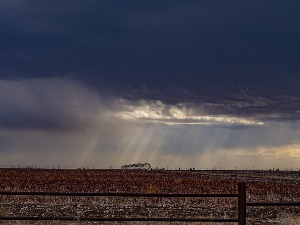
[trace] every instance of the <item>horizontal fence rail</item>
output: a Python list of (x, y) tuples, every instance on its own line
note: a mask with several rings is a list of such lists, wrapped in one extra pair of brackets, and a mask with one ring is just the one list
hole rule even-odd
[(266, 202), (254, 202), (250, 203), (246, 203), (246, 206), (254, 206), (256, 207), (261, 206), (265, 206), (269, 207), (274, 206), (276, 207), (281, 206), (300, 206), (300, 202), (276, 202), (278, 203), (272, 202), (274, 203)]
[(82, 217), (0, 217), (0, 220), (23, 220), (42, 221), (49, 220), (70, 221), (94, 221), (101, 222), (99, 221), (105, 222), (103, 221), (112, 222), (153, 222), (151, 221), (158, 222), (239, 222), (239, 220), (237, 219), (220, 219), (192, 218), (102, 218)]
[(163, 197), (167, 198), (178, 197), (207, 197), (214, 198), (221, 197), (223, 198), (228, 197), (232, 198), (233, 197), (237, 197), (240, 195), (236, 194), (152, 194), (132, 193), (76, 193), (68, 192), (64, 193), (60, 192), (0, 192), (0, 195), (29, 195), (34, 196), (32, 195), (47, 196), (84, 196), (88, 197), (95, 196), (101, 197), (99, 196), (120, 197)]
[(114, 221), (112, 222), (121, 221), (137, 221), (146, 222), (155, 221), (164, 222), (164, 221), (177, 222), (236, 222), (240, 225), (246, 225), (246, 207), (258, 207), (262, 206), (266, 207), (277, 206), (300, 206), (300, 202), (273, 203), (267, 202), (246, 202), (246, 187), (245, 183), (238, 183), (238, 194), (217, 194), (219, 193), (211, 194), (153, 194), (131, 193), (92, 193), (52, 192), (14, 192), (0, 191), (0, 195), (13, 196), (67, 196), (98, 197), (102, 196), (113, 197), (137, 197), (154, 198), (152, 197), (161, 198), (171, 198), (175, 197), (184, 198), (190, 197), (189, 198), (197, 197), (204, 198), (238, 198), (238, 218), (227, 219), (219, 218), (149, 218), (135, 218), (101, 217), (97, 218), (87, 217), (61, 217), (57, 216), (47, 217), (30, 217), (26, 216), (22, 217), (0, 216), (0, 220), (16, 220), (20, 221), (24, 220), (41, 221), (49, 220), (72, 221)]

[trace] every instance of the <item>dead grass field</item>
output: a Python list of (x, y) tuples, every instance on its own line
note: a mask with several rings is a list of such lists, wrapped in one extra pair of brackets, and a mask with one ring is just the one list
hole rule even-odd
[[(103, 170), (90, 170), (86, 169), (70, 170), (18, 169), (0, 169), (0, 191), (7, 191), (88, 192), (154, 193), (237, 193), (237, 183), (246, 181), (247, 191), (247, 202), (300, 202), (300, 195), (299, 180), (294, 178), (252, 174), (230, 173), (217, 174), (212, 172), (198, 171), (163, 171)], [(94, 217), (156, 217), (203, 218), (237, 218), (237, 199), (219, 198), (171, 198), (97, 197), (66, 197), (44, 196), (0, 196), (0, 216), (43, 216)], [(247, 224), (299, 224), (300, 207), (247, 207)], [(0, 224), (99, 224), (119, 225), (123, 224), (144, 225), (187, 224), (189, 223), (169, 222), (88, 222), (75, 220), (70, 222), (56, 221), (45, 221), (41, 222), (27, 221), (0, 221)], [(230, 225), (235, 223), (198, 223), (191, 224), (224, 224)]]

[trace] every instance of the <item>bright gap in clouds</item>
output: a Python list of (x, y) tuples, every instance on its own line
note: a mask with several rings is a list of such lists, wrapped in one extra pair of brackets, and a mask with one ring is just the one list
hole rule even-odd
[(257, 168), (276, 167), (284, 168), (299, 165), (300, 133), (299, 122), (295, 121), (291, 124), (287, 121), (275, 122), (256, 119), (255, 115), (246, 117), (225, 113), (221, 115), (211, 114), (200, 104), (190, 103), (168, 104), (158, 100), (128, 100), (117, 97), (109, 97), (69, 79), (57, 78), (52, 79), (0, 80), (0, 165), (34, 165), (51, 167), (58, 164), (62, 167), (87, 167), (106, 168), (112, 166), (117, 169), (124, 164), (130, 164), (140, 162), (149, 162), (153, 166), (173, 168), (178, 167), (212, 168), (213, 166), (225, 168)]
[(205, 113), (203, 109), (199, 108), (197, 105), (190, 103), (182, 103), (174, 105), (168, 105), (158, 100), (156, 101), (152, 101), (140, 100), (134, 103), (129, 102), (125, 100), (120, 100), (119, 104), (123, 106), (121, 111), (117, 112), (116, 116), (123, 119), (134, 120), (141, 120), (151, 122), (160, 123), (168, 125), (192, 124), (199, 125), (242, 125), (246, 126), (251, 125), (262, 125), (265, 123), (249, 118), (244, 118), (225, 115), (210, 115)]

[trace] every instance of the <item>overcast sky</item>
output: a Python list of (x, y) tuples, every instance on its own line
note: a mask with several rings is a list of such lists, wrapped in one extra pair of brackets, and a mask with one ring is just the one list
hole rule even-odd
[(73, 168), (81, 167), (114, 168), (127, 164), (149, 162), (153, 167), (184, 168), (242, 168), (300, 168), (300, 26), (299, 1), (260, 0), (232, 1), (215, 0), (199, 1), (153, 0), (149, 1), (133, 0), (17, 0), (19, 1), (0, 1), (0, 166), (16, 165), (57, 166)]

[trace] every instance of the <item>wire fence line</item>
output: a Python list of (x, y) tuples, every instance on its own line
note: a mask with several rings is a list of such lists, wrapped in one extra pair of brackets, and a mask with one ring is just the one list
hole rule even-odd
[(143, 217), (138, 218), (134, 217), (133, 218), (119, 217), (67, 217), (53, 216), (49, 217), (43, 216), (36, 216), (32, 217), (24, 216), (0, 216), (0, 221), (3, 220), (7, 221), (10, 220), (17, 220), (23, 221), (27, 220), (40, 221), (50, 220), (71, 221), (117, 221), (139, 221), (144, 222), (157, 221), (162, 222), (166, 221), (171, 222), (229, 222), (235, 222), (241, 225), (246, 225), (246, 217), (247, 219), (246, 211), (247, 207), (258, 207), (265, 206), (263, 207), (282, 206), (300, 206), (300, 202), (246, 202), (246, 183), (238, 183), (238, 194), (222, 194), (224, 193), (216, 194), (162, 194), (140, 193), (100, 193), (68, 192), (13, 192), (1, 191), (0, 196), (69, 196), (92, 197), (104, 196), (111, 197), (134, 197), (141, 198), (139, 197), (150, 198), (194, 198), (198, 197), (203, 198), (238, 198), (238, 218), (179, 218), (169, 217), (171, 218)]

